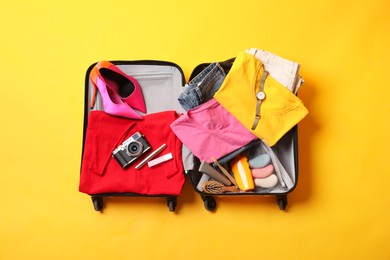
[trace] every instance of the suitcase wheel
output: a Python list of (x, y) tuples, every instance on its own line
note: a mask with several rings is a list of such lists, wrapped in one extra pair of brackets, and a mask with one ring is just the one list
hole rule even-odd
[(167, 198), (167, 205), (169, 209), (170, 212), (174, 212), (176, 208), (177, 204), (177, 198), (175, 197), (171, 197)]
[(280, 210), (285, 210), (287, 206), (287, 195), (278, 195), (276, 196), (278, 205)]
[(100, 211), (100, 213), (103, 209), (103, 198), (101, 197), (92, 197), (92, 200), (94, 208), (96, 211)]
[(202, 196), (202, 198), (204, 202), (204, 206), (206, 210), (210, 211), (214, 211), (216, 208), (216, 202), (214, 197), (208, 196)]

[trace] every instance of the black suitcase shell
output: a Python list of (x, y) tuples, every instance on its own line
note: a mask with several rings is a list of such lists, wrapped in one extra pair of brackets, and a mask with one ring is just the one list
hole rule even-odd
[[(168, 76), (171, 75), (173, 83), (171, 87), (175, 89), (170, 98), (172, 100), (176, 99), (176, 97), (181, 90), (180, 89), (185, 83), (185, 78), (182, 69), (176, 64), (171, 62), (155, 60), (136, 60), (132, 61), (128, 60), (115, 60), (110, 62), (122, 69), (126, 74), (129, 71), (137, 71), (138, 75), (131, 74), (135, 79), (145, 78), (145, 75), (150, 75), (154, 77)], [(105, 206), (104, 201), (104, 197), (132, 196), (130, 197), (159, 197), (166, 198), (167, 204), (169, 211), (174, 212), (177, 205), (177, 196), (173, 196), (168, 194), (154, 195), (143, 195), (135, 193), (104, 193), (100, 194), (90, 194), (95, 211), (102, 211)], [(101, 101), (98, 94), (95, 105), (93, 109), (90, 108), (91, 97), (93, 92), (92, 85), (89, 78), (90, 72), (97, 63), (92, 63), (86, 71), (84, 93), (84, 116), (83, 133), (82, 158), (84, 153), (84, 148), (86, 137), (86, 132), (88, 124), (88, 117), (91, 110), (95, 109), (102, 110)], [(151, 110), (147, 103), (148, 113), (172, 109), (176, 110), (179, 105), (177, 104), (172, 104), (168, 101), (167, 103), (160, 106), (154, 107)], [(169, 73), (163, 73), (168, 70), (172, 71), (172, 75)], [(162, 70), (161, 74), (158, 70)]]
[[(188, 175), (193, 187), (203, 200), (205, 209), (213, 212), (216, 208), (216, 202), (215, 197), (222, 196), (275, 196), (278, 205), (281, 210), (285, 210), (287, 206), (287, 195), (295, 189), (298, 179), (298, 127), (296, 124), (289, 132), (284, 135), (272, 149), (277, 156), (283, 166), (289, 174), (292, 180), (294, 185), (285, 191), (273, 193), (259, 191), (255, 191), (235, 193), (209, 194), (199, 190), (196, 188), (203, 174), (198, 171), (200, 161), (195, 157), (187, 157), (194, 161), (186, 168), (186, 174)], [(116, 65), (122, 67), (122, 69), (127, 67), (136, 68), (141, 71), (145, 68), (156, 67), (154, 66), (170, 67), (176, 71), (175, 80), (177, 84), (175, 84), (175, 94), (172, 93), (172, 99), (176, 99), (182, 90), (181, 88), (186, 83), (183, 71), (177, 64), (171, 62), (155, 60), (135, 60), (133, 61), (118, 60), (110, 62)], [(143, 195), (132, 193), (106, 193), (102, 194), (90, 194), (92, 199), (93, 205), (96, 211), (102, 211), (104, 207), (104, 197), (128, 196), (137, 197), (161, 197), (166, 198), (168, 207), (171, 212), (175, 211), (177, 204), (177, 196), (172, 196), (168, 194), (154, 195)], [(83, 139), (83, 152), (86, 135), (86, 131), (88, 124), (88, 116), (91, 110), (89, 106), (92, 93), (91, 83), (89, 77), (90, 72), (96, 63), (94, 63), (87, 68), (85, 79), (84, 116)], [(189, 81), (193, 78), (211, 63), (202, 63), (195, 67), (192, 72)], [(235, 59), (233, 58), (219, 63), (227, 75)], [(184, 111), (179, 108), (179, 103), (161, 109), (175, 109), (179, 113)]]

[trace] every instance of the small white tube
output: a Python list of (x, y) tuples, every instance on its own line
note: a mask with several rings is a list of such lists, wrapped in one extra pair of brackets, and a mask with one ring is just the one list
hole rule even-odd
[(173, 158), (172, 153), (167, 153), (169, 154), (166, 154), (162, 156), (148, 162), (148, 166), (151, 167), (152, 167), (161, 163), (169, 160)]

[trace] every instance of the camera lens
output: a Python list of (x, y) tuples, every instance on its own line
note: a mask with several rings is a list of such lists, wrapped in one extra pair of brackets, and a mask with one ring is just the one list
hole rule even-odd
[(130, 146), (130, 148), (131, 152), (137, 153), (135, 152), (137, 152), (139, 148), (138, 145), (133, 144), (133, 145)]
[(134, 141), (130, 143), (127, 148), (128, 154), (131, 156), (139, 156), (142, 152), (143, 148), (142, 143), (141, 143), (137, 141)]

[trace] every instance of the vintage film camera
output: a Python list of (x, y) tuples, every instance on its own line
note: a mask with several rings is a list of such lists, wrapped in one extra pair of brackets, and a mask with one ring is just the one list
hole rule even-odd
[(128, 166), (151, 148), (150, 144), (149, 144), (145, 138), (140, 132), (137, 132), (134, 134), (126, 140), (113, 151), (113, 157), (118, 161), (120, 165), (124, 168), (128, 167)]

